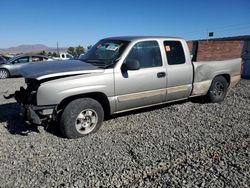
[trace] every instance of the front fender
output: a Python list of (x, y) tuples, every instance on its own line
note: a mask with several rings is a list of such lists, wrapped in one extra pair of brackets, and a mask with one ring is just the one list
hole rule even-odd
[(107, 97), (114, 96), (114, 89), (113, 74), (102, 74), (100, 75), (89, 76), (85, 75), (81, 75), (73, 77), (64, 78), (47, 82), (40, 85), (37, 92), (37, 105), (56, 105), (58, 104), (64, 99), (72, 96), (79, 95), (96, 92), (104, 93)]
[(60, 91), (55, 91), (51, 89), (53, 88), (42, 88), (38, 90), (37, 95), (37, 104), (40, 105), (54, 105), (58, 104), (64, 99), (72, 96), (85, 94), (87, 93), (98, 92), (105, 93), (107, 89), (106, 86), (102, 85), (99, 85), (95, 86), (90, 86), (71, 88)]

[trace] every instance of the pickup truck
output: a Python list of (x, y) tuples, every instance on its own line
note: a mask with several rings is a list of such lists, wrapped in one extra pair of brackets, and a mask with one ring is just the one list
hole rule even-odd
[(182, 38), (166, 37), (113, 37), (101, 40), (96, 44), (79, 60), (71, 60), (59, 63), (53, 62), (30, 64), (21, 69), (21, 73), (25, 80), (27, 88), (20, 87), (20, 90), (6, 97), (9, 98), (14, 97), (21, 106), (21, 113), (31, 124), (46, 124), (52, 121), (57, 121), (63, 136), (70, 138), (75, 138), (84, 136), (97, 131), (101, 126), (105, 116), (150, 106), (177, 101), (199, 96), (203, 96), (211, 102), (222, 102), (226, 96), (227, 92), (229, 88), (235, 86), (240, 79), (241, 63), (241, 58), (222, 61), (196, 62), (192, 62), (187, 43)]

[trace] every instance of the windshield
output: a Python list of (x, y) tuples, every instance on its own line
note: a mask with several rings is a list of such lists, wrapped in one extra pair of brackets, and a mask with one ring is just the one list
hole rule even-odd
[(6, 62), (6, 59), (5, 58), (0, 56), (0, 62)]
[(80, 57), (80, 60), (87, 62), (102, 68), (107, 68), (113, 66), (119, 59), (121, 55), (127, 46), (129, 42), (128, 41), (116, 40), (101, 40), (90, 49), (87, 53)]

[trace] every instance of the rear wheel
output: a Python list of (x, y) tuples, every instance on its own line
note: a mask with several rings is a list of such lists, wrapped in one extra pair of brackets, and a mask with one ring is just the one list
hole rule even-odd
[(5, 69), (0, 69), (0, 79), (5, 79), (9, 77), (9, 72)]
[(218, 102), (222, 102), (226, 96), (228, 89), (229, 84), (228, 83), (226, 79), (222, 76), (218, 76), (214, 78), (211, 84), (210, 88), (208, 92), (207, 97), (209, 101), (214, 103)]
[(61, 117), (60, 124), (60, 128), (63, 135), (68, 138), (75, 138), (82, 137), (89, 134), (94, 133), (101, 127), (104, 117), (104, 112), (102, 107), (100, 103), (93, 99), (89, 98), (85, 98), (83, 99), (77, 99), (69, 103), (68, 105), (63, 112)]

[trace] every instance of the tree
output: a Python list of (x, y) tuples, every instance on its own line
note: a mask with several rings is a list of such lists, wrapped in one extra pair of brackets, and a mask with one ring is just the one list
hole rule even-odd
[(53, 52), (52, 55), (54, 57), (58, 57), (58, 54), (55, 52)]
[(67, 53), (68, 53), (74, 56), (76, 55), (76, 52), (74, 47), (70, 47), (67, 49)]
[(50, 52), (48, 52), (48, 56), (51, 57), (52, 55), (52, 53)]
[(39, 53), (41, 55), (47, 55), (46, 50), (45, 52), (44, 50)]
[(74, 47), (70, 47), (67, 49), (67, 53), (68, 53), (74, 56), (78, 56), (83, 53), (85, 53), (85, 48), (84, 47), (79, 45), (80, 46)]
[(75, 48), (76, 54), (77, 55), (79, 56), (81, 54), (85, 52), (85, 51), (84, 47), (83, 47), (79, 45), (79, 46)]

